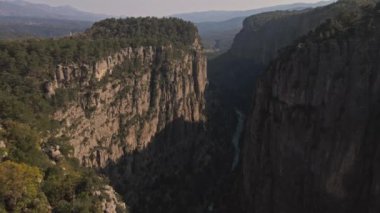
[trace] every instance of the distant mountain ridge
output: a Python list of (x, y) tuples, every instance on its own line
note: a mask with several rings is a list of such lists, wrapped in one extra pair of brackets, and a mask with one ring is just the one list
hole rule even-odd
[(89, 21), (64, 20), (60, 19), (45, 18), (23, 17), (7, 17), (3, 16), (5, 17), (0, 17), (0, 40), (11, 40), (33, 38), (54, 38), (66, 36), (80, 32), (83, 32), (91, 26), (93, 22)]
[(239, 10), (233, 11), (221, 11), (223, 10), (195, 12), (190, 13), (176, 14), (172, 15), (172, 16), (196, 23), (205, 22), (216, 22), (227, 21), (227, 20), (239, 17), (247, 17), (252, 15), (261, 13), (266, 12), (280, 10), (290, 10), (288, 9), (297, 10), (301, 10), (307, 8), (324, 6), (337, 1), (335, 0), (331, 0), (327, 1), (322, 1), (315, 3), (299, 3), (279, 5), (248, 10), (244, 10), (240, 11)]
[(107, 17), (106, 15), (95, 14), (87, 12), (81, 11), (70, 6), (62, 6), (54, 7), (44, 4), (36, 4), (21, 0), (0, 0), (0, 17), (6, 16), (23, 17), (46, 18), (50, 18), (68, 20), (92, 21), (97, 21), (103, 19)]
[[(235, 36), (242, 28), (242, 24), (244, 19), (249, 16), (254, 15), (261, 13), (276, 11), (299, 11), (304, 10), (310, 8), (315, 8), (325, 6), (335, 2), (335, 0), (330, 1), (322, 1), (315, 3), (299, 3), (283, 5), (276, 6), (244, 11), (213, 11), (174, 15), (174, 16), (190, 21), (194, 22), (198, 28), (202, 39), (203, 44), (208, 51), (213, 54), (217, 54), (225, 51), (229, 49), (232, 43)], [(228, 18), (227, 20), (219, 21), (213, 21), (216, 20), (220, 20)], [(201, 20), (208, 20), (203, 22), (197, 22)]]

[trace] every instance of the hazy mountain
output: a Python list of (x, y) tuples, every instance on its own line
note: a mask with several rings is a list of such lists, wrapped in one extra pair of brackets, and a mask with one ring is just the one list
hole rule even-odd
[(73, 33), (82, 32), (84, 31), (92, 25), (92, 22), (86, 21), (64, 20), (45, 18), (19, 17), (0, 17), (0, 39), (9, 39), (32, 38), (43, 38), (60, 37), (69, 35)]
[(45, 18), (64, 19), (71, 20), (94, 21), (98, 21), (96, 20), (104, 19), (107, 15), (102, 15), (85, 12), (81, 11), (69, 6), (65, 6), (53, 7), (48, 5), (31, 3), (26, 1), (20, 0), (0, 0), (0, 16), (9, 16), (28, 17)]
[(242, 28), (242, 23), (245, 17), (238, 17), (226, 21), (218, 22), (205, 22), (197, 23), (196, 26), (198, 27), (199, 33), (202, 39), (202, 41), (206, 49), (211, 52), (221, 52), (225, 51), (229, 49), (233, 41), (233, 39), (236, 35)]
[(283, 10), (301, 10), (306, 8), (324, 6), (332, 3), (336, 0), (331, 0), (329, 1), (322, 1), (315, 3), (299, 3), (280, 5), (274, 6), (255, 9), (250, 10), (238, 11), (208, 11), (188, 13), (176, 14), (171, 16), (176, 17), (196, 23), (205, 22), (220, 22), (239, 17), (246, 17), (252, 15), (270, 11)]
[(71, 33), (82, 32), (91, 26), (93, 22), (104, 18), (107, 16), (80, 11), (69, 6), (53, 7), (42, 4), (36, 4), (21, 0), (0, 0), (0, 39), (40, 38), (59, 37), (70, 35)]

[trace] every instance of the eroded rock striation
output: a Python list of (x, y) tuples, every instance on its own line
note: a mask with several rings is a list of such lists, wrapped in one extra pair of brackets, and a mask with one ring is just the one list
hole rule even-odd
[(380, 196), (380, 147), (378, 146), (380, 122), (380, 65), (379, 61), (380, 49), (380, 16), (379, 7), (372, 12), (368, 11), (364, 18), (350, 22), (345, 19), (332, 20), (324, 24), (313, 33), (300, 40), (293, 46), (284, 50), (282, 55), (272, 63), (268, 70), (257, 83), (253, 109), (246, 130), (243, 152), (242, 180), (244, 212), (380, 212), (379, 200)]
[[(74, 148), (74, 156), (78, 158), (83, 165), (90, 167), (103, 168), (111, 162), (115, 162), (126, 154), (145, 149), (154, 136), (176, 119), (182, 119), (187, 122), (205, 122), (204, 107), (204, 93), (207, 81), (206, 70), (206, 60), (198, 43), (195, 42), (189, 50), (178, 50), (172, 46), (150, 47), (127, 48), (97, 63), (92, 67), (81, 65), (58, 66), (55, 77), (55, 81), (50, 84), (64, 87), (72, 82), (79, 83), (83, 89), (78, 97), (79, 102), (73, 102), (54, 114), (54, 118), (66, 124), (66, 126), (60, 133), (70, 137), (70, 142)], [(96, 79), (95, 83), (89, 80)]]

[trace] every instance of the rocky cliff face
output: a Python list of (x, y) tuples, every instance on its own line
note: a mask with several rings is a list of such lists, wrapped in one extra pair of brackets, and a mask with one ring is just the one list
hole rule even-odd
[(307, 34), (313, 30), (328, 19), (340, 16), (350, 16), (353, 18), (360, 15), (361, 11), (360, 7), (364, 5), (373, 5), (376, 0), (340, 0), (333, 4), (313, 9), (307, 9), (299, 11), (277, 11), (259, 14), (249, 17), (244, 20), (243, 29), (236, 37), (230, 53), (236, 57), (254, 60), (256, 64), (267, 66), (266, 65), (278, 56), (278, 50), (279, 50), (291, 44), (296, 39)]
[(378, 145), (380, 122), (380, 64), (378, 59), (380, 54), (380, 23), (379, 8), (373, 12), (367, 12), (366, 17), (349, 25), (353, 27), (344, 24), (348, 20), (332, 21), (324, 24), (314, 33), (301, 40), (295, 45), (287, 49), (283, 53), (270, 67), (257, 84), (253, 110), (246, 129), (241, 183), (244, 190), (243, 199), (246, 212), (380, 212), (379, 200), (380, 172), (380, 149)]
[(196, 40), (189, 50), (180, 50), (171, 46), (127, 48), (98, 62), (94, 66), (82, 65), (66, 65), (58, 66), (53, 82), (49, 84), (49, 94), (54, 94), (55, 88), (69, 87), (75, 87), (79, 86), (80, 90), (78, 100), (74, 101), (54, 114), (54, 118), (64, 123), (66, 127), (59, 133), (69, 137), (74, 149), (74, 156), (78, 158), (82, 164), (89, 167), (104, 168), (112, 162), (114, 163), (124, 155), (145, 149), (156, 135), (169, 124), (177, 119), (181, 119), (187, 122), (205, 122), (204, 107), (204, 93), (207, 82), (206, 69), (206, 59), (203, 55), (200, 46)]
[(298, 38), (307, 34), (324, 22), (329, 19), (340, 16), (346, 16), (354, 18), (360, 16), (362, 12), (360, 7), (363, 5), (372, 5), (375, 0), (341, 0), (333, 4), (326, 6), (313, 9), (307, 9), (299, 11), (277, 11), (259, 14), (244, 19), (243, 28), (236, 36), (230, 51), (209, 62), (209, 72), (210, 84), (216, 84), (223, 92), (226, 102), (234, 101), (236, 106), (249, 108), (250, 101), (254, 87), (253, 83), (257, 77), (269, 64), (274, 59), (278, 56), (278, 51), (289, 45)]
[[(125, 200), (134, 212), (150, 212), (156, 209), (169, 212), (176, 212), (182, 205), (173, 192), (178, 193), (177, 186), (181, 185), (187, 181), (181, 179), (188, 174), (188, 165), (193, 164), (196, 169), (208, 172), (203, 167), (208, 166), (210, 156), (205, 153), (212, 143), (204, 140), (206, 123), (204, 95), (207, 83), (207, 75), (206, 70), (207, 62), (197, 38), (193, 44), (182, 48), (175, 47), (171, 45), (155, 47), (150, 46), (124, 49), (92, 65), (85, 65), (75, 64), (58, 66), (54, 74), (54, 80), (46, 85), (50, 95), (59, 95), (59, 91), (77, 90), (76, 98), (54, 113), (54, 118), (62, 123), (64, 127), (59, 131), (58, 135), (66, 136), (74, 149), (73, 155), (78, 159), (83, 166), (95, 168), (108, 176), (117, 192), (124, 196)], [(194, 206), (205, 205), (199, 201), (193, 201), (198, 195), (191, 190), (182, 188), (184, 202), (195, 202)], [(158, 184), (167, 184), (168, 178), (172, 178), (170, 184), (165, 188), (153, 188)], [(194, 187), (199, 187), (197, 181), (189, 177), (187, 186), (194, 183)], [(105, 203), (102, 207), (112, 209), (115, 205)]]

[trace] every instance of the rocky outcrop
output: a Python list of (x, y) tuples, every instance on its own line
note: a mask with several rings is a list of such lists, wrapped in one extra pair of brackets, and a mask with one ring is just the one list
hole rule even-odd
[(45, 151), (51, 159), (55, 161), (59, 161), (59, 160), (64, 157), (63, 156), (60, 150), (60, 146), (58, 145), (54, 146), (51, 146), (47, 149)]
[[(96, 88), (94, 89), (81, 89), (78, 102), (73, 102), (66, 107), (54, 114), (54, 118), (62, 122), (67, 126), (60, 133), (70, 137), (70, 142), (74, 148), (74, 156), (78, 158), (84, 166), (102, 168), (111, 162), (115, 162), (125, 154), (145, 149), (154, 136), (168, 124), (177, 119), (182, 119), (188, 122), (205, 122), (204, 109), (204, 93), (207, 82), (206, 71), (206, 59), (202, 54), (199, 43), (195, 42), (191, 49), (187, 50), (176, 49), (171, 46), (129, 48), (118, 53), (113, 56), (99, 62), (91, 69), (84, 69), (85, 75), (74, 66), (69, 69), (61, 68), (57, 70), (56, 80), (53, 84), (64, 86), (73, 82)], [(96, 83), (84, 80), (90, 79), (91, 73), (95, 77)], [(112, 72), (118, 64), (117, 71)]]
[(323, 25), (316, 31), (283, 52), (257, 83), (253, 108), (246, 130), (243, 152), (242, 182), (244, 212), (350, 212), (380, 212), (380, 147), (378, 146), (380, 122), (380, 65), (379, 61), (380, 49), (380, 14), (378, 9), (373, 12), (367, 11), (366, 17), (358, 21), (345, 25), (346, 20), (331, 21)]
[(111, 186), (106, 185), (100, 190), (95, 191), (94, 190), (93, 195), (99, 197), (101, 200), (100, 208), (102, 212), (107, 213), (120, 213), (127, 212), (127, 206), (121, 201), (120, 200), (119, 196)]
[(2, 140), (0, 140), (0, 162), (1, 162), (8, 156), (8, 152), (7, 147), (4, 141)]

